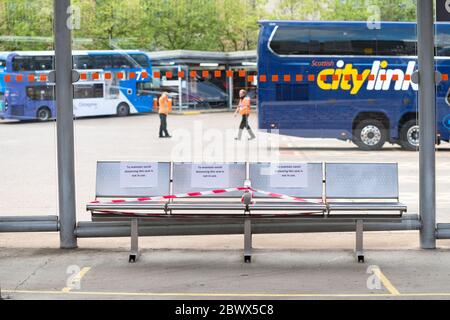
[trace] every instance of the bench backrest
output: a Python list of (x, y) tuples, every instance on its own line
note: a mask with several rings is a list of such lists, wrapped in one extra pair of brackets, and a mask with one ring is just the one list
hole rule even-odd
[(325, 165), (326, 195), (326, 199), (399, 199), (398, 171), (398, 164), (382, 164), (376, 163), (370, 164), (346, 163), (328, 163)]
[[(288, 163), (275, 164), (267, 163), (252, 163), (249, 167), (249, 176), (252, 183), (252, 188), (264, 191), (288, 195), (289, 196), (313, 199), (323, 199), (323, 165), (320, 163), (314, 163), (302, 164), (302, 169), (306, 169), (301, 177), (295, 179), (299, 179), (301, 186), (296, 187), (292, 185), (293, 180), (291, 181), (291, 185), (282, 185), (283, 180), (275, 178), (274, 174), (276, 170), (291, 166), (295, 169), (299, 169), (298, 164)], [(264, 195), (256, 193), (254, 197), (267, 198)]]
[(152, 164), (155, 171), (155, 177), (150, 184), (145, 183), (140, 186), (142, 187), (131, 187), (133, 182), (126, 181), (126, 176), (124, 179), (124, 165), (134, 163), (128, 162), (111, 161), (109, 162), (98, 162), (97, 165), (96, 188), (96, 198), (110, 198), (121, 197), (125, 198), (144, 197), (167, 195), (170, 193), (170, 184), (171, 168), (170, 163), (166, 162)]
[[(224, 164), (204, 163), (173, 163), (173, 194), (182, 194), (192, 192), (196, 192), (209, 191), (217, 189), (233, 188), (238, 187), (243, 187), (246, 179), (246, 163), (228, 163)], [(233, 192), (229, 193), (220, 194), (209, 196), (205, 196), (205, 198), (228, 198), (241, 197), (243, 192)], [(210, 172), (220, 178), (219, 179), (215, 178), (199, 178), (199, 173), (204, 172), (206, 176)], [(225, 168), (224, 172), (227, 172), (228, 174), (219, 173)]]

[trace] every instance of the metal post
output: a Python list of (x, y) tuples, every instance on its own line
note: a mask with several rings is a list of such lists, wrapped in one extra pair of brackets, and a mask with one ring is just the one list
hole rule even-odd
[[(178, 87), (179, 93), (179, 111), (182, 112), (183, 108), (182, 99), (183, 101), (182, 94), (182, 88), (183, 78), (179, 77), (178, 76), (179, 84), (179, 89)], [(180, 74), (181, 70), (182, 72), (182, 67), (180, 66), (178, 66), (178, 73)]]
[(250, 218), (245, 218), (244, 223), (244, 259), (245, 263), (251, 263), (252, 253), (252, 225), (251, 227), (252, 222)]
[(187, 108), (189, 111), (189, 106), (191, 101), (190, 96), (190, 81), (189, 70), (189, 66), (186, 66), (185, 72), (186, 86), (186, 94), (187, 92), (186, 100)]
[(72, 49), (71, 45), (72, 41), (71, 32), (68, 23), (70, 16), (69, 8), (71, 4), (71, 0), (54, 0), (55, 67), (56, 91), (57, 121), (57, 140), (58, 162), (58, 183), (60, 226), (60, 247), (64, 249), (71, 249), (77, 247), (77, 240), (75, 235), (76, 219), (75, 182), (74, 161), (74, 135), (73, 112), (72, 59)]
[(364, 233), (363, 235), (364, 229), (364, 224), (363, 220), (357, 220), (356, 223), (356, 245), (355, 252), (357, 260), (359, 263), (363, 263), (364, 261), (363, 239)]
[(229, 103), (229, 109), (232, 110), (233, 108), (234, 90), (234, 81), (233, 83), (234, 78), (233, 75), (232, 77), (228, 77), (228, 85)]
[(436, 87), (434, 57), (434, 28), (433, 1), (427, 0), (417, 0), (418, 44), (419, 80), (419, 115), (420, 137), (420, 211), (422, 222), (422, 226), (420, 234), (421, 249), (435, 249), (436, 245), (436, 200), (435, 153), (436, 131)]
[(131, 222), (131, 244), (129, 260), (130, 263), (135, 262), (139, 259), (139, 223), (138, 219), (132, 219)]

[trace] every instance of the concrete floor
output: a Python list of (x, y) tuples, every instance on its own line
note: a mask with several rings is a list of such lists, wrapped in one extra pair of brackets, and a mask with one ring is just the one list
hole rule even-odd
[[(367, 261), (364, 265), (355, 263), (352, 253), (354, 234), (298, 235), (267, 235), (255, 236), (255, 256), (253, 265), (242, 264), (242, 236), (232, 236), (147, 238), (141, 241), (143, 255), (137, 264), (129, 265), (127, 259), (129, 239), (81, 239), (77, 251), (59, 251), (57, 234), (0, 234), (0, 283), (2, 295), (14, 299), (102, 299), (106, 298), (155, 299), (363, 299), (450, 298), (450, 241), (438, 241), (439, 251), (419, 251), (418, 232), (368, 233), (365, 238)], [(233, 142), (238, 120), (228, 113), (186, 116), (171, 116), (169, 122), (173, 140), (157, 139), (158, 119), (154, 114), (121, 118), (110, 117), (76, 120), (75, 125), (77, 197), (77, 217), (79, 221), (90, 221), (90, 216), (85, 210), (85, 204), (93, 199), (95, 192), (95, 169), (97, 160), (166, 161), (272, 161), (276, 159), (295, 162), (398, 162), (400, 171), (400, 200), (408, 205), (410, 213), (418, 213), (418, 153), (401, 151), (397, 146), (387, 145), (381, 152), (360, 152), (353, 144), (334, 140), (283, 138), (275, 143), (280, 145), (279, 150), (269, 152), (264, 142), (268, 135), (260, 133), (258, 142), (250, 144)], [(0, 215), (44, 215), (57, 213), (56, 138), (55, 123), (20, 123), (0, 122), (0, 211)], [(450, 222), (450, 171), (449, 144), (443, 144), (437, 153), (438, 187), (438, 222)], [(72, 272), (80, 271), (81, 289), (67, 289), (68, 270), (69, 266), (78, 266)], [(378, 266), (381, 271), (375, 275), (381, 284), (378, 289), (368, 288), (367, 281), (373, 274), (366, 272), (371, 265)], [(256, 117), (252, 117), (252, 124), (256, 129)]]
[[(355, 263), (351, 250), (278, 250), (256, 249), (252, 265), (242, 263), (242, 252), (237, 250), (145, 249), (136, 265), (127, 262), (127, 252), (116, 249), (81, 249), (74, 251), (62, 251), (58, 249), (8, 249), (0, 250), (0, 277), (3, 298), (10, 299), (210, 299), (295, 299), (450, 299), (450, 251), (382, 250), (371, 250), (367, 252), (367, 264)], [(76, 276), (77, 280), (71, 283), (70, 276)]]

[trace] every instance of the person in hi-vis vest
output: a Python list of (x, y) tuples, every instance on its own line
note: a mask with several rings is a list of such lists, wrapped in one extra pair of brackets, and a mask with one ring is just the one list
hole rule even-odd
[(238, 106), (234, 115), (236, 117), (238, 113), (242, 116), (242, 120), (239, 128), (238, 137), (235, 138), (235, 140), (241, 140), (243, 131), (245, 129), (247, 129), (250, 136), (249, 140), (252, 140), (256, 138), (256, 137), (251, 128), (248, 120), (251, 113), (251, 101), (250, 97), (247, 96), (247, 92), (245, 90), (241, 90), (240, 93), (240, 99), (239, 106)]
[(162, 138), (171, 138), (171, 137), (168, 132), (167, 127), (167, 116), (171, 113), (172, 109), (172, 104), (170, 99), (169, 98), (169, 94), (166, 92), (164, 92), (159, 99), (159, 111), (160, 121), (161, 125), (160, 126), (159, 137)]

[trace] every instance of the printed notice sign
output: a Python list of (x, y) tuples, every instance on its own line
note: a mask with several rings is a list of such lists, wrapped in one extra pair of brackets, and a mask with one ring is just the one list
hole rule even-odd
[(271, 187), (276, 188), (304, 188), (308, 187), (308, 169), (307, 164), (274, 164), (273, 167), (272, 173), (270, 177), (270, 183)]
[(121, 162), (120, 175), (120, 182), (121, 188), (150, 188), (158, 186), (158, 163), (128, 162)]
[(220, 164), (210, 164), (212, 165), (204, 164), (192, 164), (192, 173), (191, 180), (192, 188), (204, 188), (208, 189), (215, 188), (225, 188), (229, 187), (229, 169), (228, 165)]

